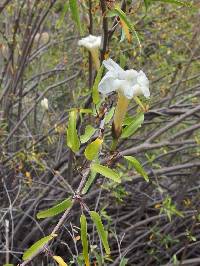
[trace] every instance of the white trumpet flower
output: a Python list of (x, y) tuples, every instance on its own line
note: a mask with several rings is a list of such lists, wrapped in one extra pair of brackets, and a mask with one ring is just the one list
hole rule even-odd
[(111, 58), (103, 61), (104, 66), (108, 71), (99, 83), (98, 88), (99, 92), (105, 95), (110, 93), (114, 91), (118, 92), (118, 99), (114, 117), (113, 126), (114, 136), (118, 139), (121, 134), (122, 124), (127, 111), (129, 102), (133, 97), (142, 95), (147, 98), (150, 96), (149, 85), (149, 81), (144, 72), (141, 70), (138, 72), (132, 69), (130, 70), (124, 70), (115, 62)]
[(48, 100), (49, 99), (45, 98), (41, 101), (41, 105), (43, 109), (47, 111), (49, 109)]
[(108, 71), (106, 74), (102, 79), (99, 84), (98, 89), (102, 94), (107, 94), (111, 92), (116, 91), (122, 94), (128, 99), (130, 99), (134, 97), (134, 96), (138, 96), (142, 95), (146, 97), (150, 97), (149, 86), (149, 81), (144, 72), (141, 69), (138, 73), (137, 71), (132, 69), (130, 70), (124, 70), (115, 62), (111, 59), (107, 59), (109, 60), (104, 60), (103, 63), (105, 67)]
[(94, 63), (97, 71), (100, 67), (99, 53), (99, 49), (101, 44), (101, 36), (96, 36), (90, 35), (78, 41), (78, 45), (81, 46), (86, 47), (84, 48), (88, 49), (92, 56)]

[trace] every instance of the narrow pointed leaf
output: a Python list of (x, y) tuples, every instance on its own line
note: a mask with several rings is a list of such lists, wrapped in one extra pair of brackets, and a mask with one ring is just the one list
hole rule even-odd
[(108, 241), (108, 232), (105, 230), (100, 217), (98, 213), (94, 211), (90, 211), (90, 215), (97, 229), (97, 231), (104, 247), (106, 254), (110, 254), (110, 249)]
[(102, 144), (103, 140), (99, 138), (97, 138), (97, 139), (90, 143), (86, 148), (84, 153), (85, 157), (89, 160), (93, 160), (97, 158), (98, 154)]
[(96, 175), (96, 171), (93, 171), (91, 170), (90, 174), (86, 183), (82, 191), (82, 194), (86, 194), (93, 183), (95, 179)]
[(128, 25), (124, 22), (125, 21), (120, 18), (121, 25), (124, 31), (126, 37), (129, 43), (130, 41), (131, 43), (131, 36)]
[(77, 110), (74, 110), (69, 113), (69, 118), (67, 132), (67, 144), (69, 148), (71, 148), (72, 151), (75, 152), (79, 151), (80, 146), (80, 142), (77, 131), (76, 127), (77, 115)]
[(81, 238), (83, 250), (83, 254), (85, 262), (85, 265), (88, 266), (91, 264), (89, 262), (88, 247), (87, 230), (87, 222), (86, 218), (84, 214), (82, 214), (80, 218), (81, 230)]
[(93, 136), (96, 131), (96, 129), (90, 125), (87, 125), (85, 129), (85, 133), (84, 134), (80, 136), (80, 139), (81, 143), (85, 143)]
[(144, 115), (143, 113), (139, 113), (141, 114), (137, 115), (129, 125), (123, 129), (121, 136), (121, 138), (127, 138), (135, 133), (138, 128), (141, 127), (141, 126), (144, 121)]
[(72, 18), (75, 22), (76, 23), (78, 28), (80, 32), (81, 34), (82, 32), (82, 30), (80, 18), (79, 13), (80, 15), (79, 8), (78, 0), (69, 0), (69, 4), (72, 16)]
[(49, 241), (53, 239), (56, 235), (50, 235), (42, 238), (31, 246), (30, 248), (25, 251), (22, 258), (23, 260), (27, 260), (31, 258), (36, 252), (37, 254), (37, 251), (45, 246)]
[(123, 257), (120, 262), (120, 265), (118, 266), (126, 266), (128, 262), (128, 259)]
[(64, 3), (61, 13), (60, 17), (56, 23), (56, 28), (59, 29), (60, 29), (60, 28), (62, 25), (64, 21), (65, 16), (69, 8), (69, 3)]
[(118, 183), (120, 183), (121, 182), (119, 174), (115, 171), (105, 166), (95, 163), (94, 162), (91, 166), (91, 170), (92, 170), (112, 180)]
[(92, 90), (92, 96), (93, 102), (95, 105), (99, 103), (100, 102), (100, 98), (98, 88), (99, 83), (103, 74), (104, 67), (103, 64), (102, 64), (96, 76)]
[(146, 10), (147, 12), (147, 10), (150, 5), (152, 1), (153, 0), (144, 0), (144, 2)]
[(109, 111), (105, 116), (105, 124), (108, 124), (112, 118), (114, 114), (115, 108), (116, 107), (112, 107)]
[(59, 266), (68, 266), (63, 259), (64, 258), (62, 258), (59, 256), (53, 256), (53, 259), (57, 262)]
[(137, 172), (138, 173), (142, 176), (143, 176), (146, 181), (149, 182), (149, 178), (146, 172), (143, 168), (139, 161), (135, 158), (131, 156), (124, 156), (124, 158), (130, 162), (133, 166)]
[(71, 207), (72, 206), (72, 202), (70, 198), (68, 199), (67, 199), (56, 205), (46, 210), (40, 211), (37, 215), (37, 217), (38, 219), (50, 217), (57, 215), (63, 212), (67, 209)]
[[(139, 46), (141, 49), (141, 44), (140, 39), (136, 31), (134, 26), (131, 21), (127, 16), (119, 7), (115, 7), (114, 10), (110, 11), (107, 16), (111, 16), (115, 15), (119, 16), (121, 22), (122, 21), (123, 21), (127, 28), (133, 32), (137, 40)], [(128, 33), (126, 32), (125, 32), (126, 35)], [(125, 30), (127, 31), (127, 29)], [(123, 28), (124, 30), (124, 27)]]

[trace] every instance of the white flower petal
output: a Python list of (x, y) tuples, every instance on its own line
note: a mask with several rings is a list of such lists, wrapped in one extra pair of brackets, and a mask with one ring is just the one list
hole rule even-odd
[(101, 92), (103, 94), (107, 94), (112, 92), (116, 90), (116, 86), (114, 84), (115, 79), (116, 81), (116, 77), (115, 74), (114, 76), (112, 72), (108, 72), (102, 79), (99, 84), (98, 87), (99, 92)]
[(138, 76), (138, 72), (135, 70), (132, 69), (130, 70), (123, 71), (125, 72), (124, 75), (123, 79), (128, 80), (131, 82), (136, 82)]
[(149, 81), (144, 72), (143, 71), (139, 71), (137, 79), (137, 81), (141, 88), (142, 92), (145, 97), (149, 97), (150, 96), (149, 85)]
[(142, 71), (137, 72), (137, 71), (133, 69), (124, 71), (120, 66), (111, 59), (108, 59), (103, 61), (104, 66), (106, 67), (108, 71), (99, 84), (99, 88), (98, 88), (101, 93), (105, 94), (109, 93), (113, 91), (119, 91), (122, 93), (129, 99), (133, 98), (134, 96), (138, 96), (143, 95), (146, 97), (150, 97), (149, 86), (149, 81), (144, 72)]
[(132, 99), (134, 95), (134, 92), (133, 87), (131, 83), (126, 81), (123, 81), (123, 92), (122, 90), (123, 94), (127, 97), (125, 98)]
[(103, 63), (107, 70), (115, 72), (124, 72), (124, 70), (115, 62), (110, 58), (108, 59), (103, 61)]
[(89, 50), (96, 49), (100, 47), (101, 43), (101, 36), (96, 36), (90, 35), (86, 37), (81, 39), (81, 40), (78, 41), (78, 45), (81, 46), (82, 46), (88, 49)]

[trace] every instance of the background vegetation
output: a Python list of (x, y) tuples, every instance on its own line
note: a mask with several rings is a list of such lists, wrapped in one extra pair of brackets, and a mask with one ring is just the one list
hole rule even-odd
[[(58, 228), (57, 236), (28, 265), (58, 265), (52, 257), (56, 255), (61, 256), (68, 265), (85, 265), (86, 257), (83, 253), (80, 228), (80, 216), (84, 209), (98, 212), (105, 228), (108, 232), (108, 238), (111, 254), (106, 256), (96, 228), (87, 214), (90, 265), (200, 265), (200, 253), (199, 249), (200, 237), (199, 227), (200, 219), (200, 184), (199, 179), (200, 157), (200, 65), (199, 0), (185, 1), (188, 5), (182, 4), (178, 1), (125, 1), (106, 1), (22, 0), (2, 0), (0, 6), (0, 178), (0, 265), (11, 263), (21, 265), (23, 252), (41, 238), (51, 234), (62, 215), (39, 220), (36, 216), (39, 211), (49, 208), (71, 196), (74, 200), (73, 205)], [(83, 154), (87, 145), (98, 136), (101, 117), (105, 110), (110, 111), (117, 101), (114, 93), (95, 107), (91, 95), (96, 73), (89, 53), (77, 45), (79, 39), (90, 34), (104, 36), (100, 59), (111, 57), (127, 69), (143, 69), (150, 81), (151, 97), (149, 101), (141, 97), (145, 113), (143, 126), (128, 138), (120, 140), (116, 153), (110, 153), (110, 145), (112, 137), (110, 122), (103, 129), (104, 140), (99, 159), (102, 163), (117, 171), (121, 178), (120, 184), (98, 175), (87, 193), (82, 196), (76, 193), (88, 172), (88, 162)], [(92, 138), (81, 144), (79, 151), (75, 153), (68, 147), (66, 137), (70, 111), (78, 107), (77, 130), (79, 136), (84, 134), (86, 125), (92, 125), (96, 130)], [(114, 9), (117, 4), (124, 12), (136, 31), (128, 29), (130, 40), (128, 40), (118, 16), (105, 16)], [(122, 156), (135, 156), (145, 170), (149, 178), (149, 183)], [(126, 120), (131, 120), (141, 107), (132, 100)], [(40, 104), (45, 96), (48, 100), (48, 110)], [(79, 7), (71, 7), (76, 2)]]

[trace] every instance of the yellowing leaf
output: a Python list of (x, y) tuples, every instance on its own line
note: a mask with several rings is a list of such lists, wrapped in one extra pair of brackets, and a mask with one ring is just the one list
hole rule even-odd
[(95, 140), (87, 146), (84, 153), (86, 158), (89, 160), (92, 160), (96, 158), (99, 152), (101, 145), (103, 141), (102, 139), (98, 138)]
[(63, 259), (59, 256), (53, 256), (53, 259), (57, 262), (59, 266), (68, 266)]
[(124, 31), (126, 37), (129, 43), (130, 41), (131, 43), (131, 35), (129, 29), (129, 28), (125, 22), (123, 22), (125, 21), (120, 18), (121, 25)]

